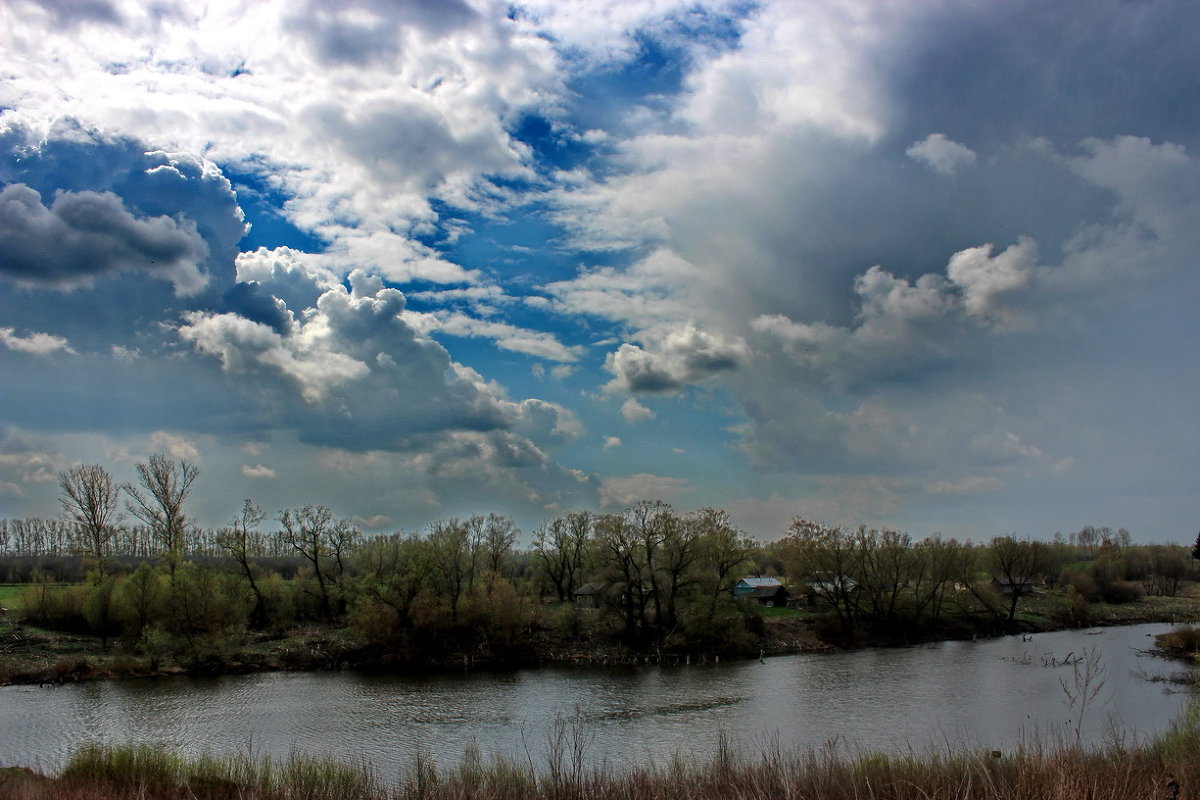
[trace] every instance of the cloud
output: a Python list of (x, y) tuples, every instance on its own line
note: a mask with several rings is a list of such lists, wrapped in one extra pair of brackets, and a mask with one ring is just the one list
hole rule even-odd
[(200, 452), (195, 443), (183, 436), (164, 431), (156, 431), (150, 434), (150, 447), (156, 452), (164, 452), (170, 457), (195, 463), (200, 461)]
[(972, 150), (940, 133), (934, 133), (914, 144), (905, 151), (910, 158), (925, 164), (938, 173), (945, 175), (953, 174), (958, 169), (974, 164), (977, 156)]
[(65, 338), (42, 332), (33, 332), (23, 337), (16, 334), (12, 327), (0, 327), (0, 345), (14, 351), (27, 353), (37, 356), (47, 356), (56, 352), (61, 352), (71, 355), (78, 355)]
[(621, 413), (627, 422), (633, 423), (655, 418), (655, 414), (652, 410), (638, 402), (634, 397), (628, 397), (621, 406)]
[(622, 444), (620, 437), (614, 436), (608, 436), (603, 438), (602, 450), (611, 450), (620, 447)]
[(450, 311), (436, 311), (427, 313), (405, 312), (405, 319), (412, 327), (425, 333), (440, 333), (455, 336), (490, 339), (501, 349), (541, 358), (551, 361), (570, 363), (578, 360), (582, 347), (563, 345), (554, 334), (526, 329), (506, 323), (477, 319), (464, 314)]
[(241, 474), (246, 477), (252, 479), (274, 479), (277, 473), (273, 468), (258, 464), (252, 467), (248, 465), (242, 465), (241, 470)]
[(602, 478), (598, 497), (604, 508), (620, 508), (630, 506), (642, 500), (656, 500), (671, 501), (688, 490), (689, 484), (687, 480), (675, 477), (642, 473), (626, 476)]
[(550, 446), (577, 437), (581, 431), (575, 416), (560, 406), (534, 399), (510, 402), (497, 385), (486, 382), (477, 372), (452, 361), (446, 349), (410, 324), (402, 292), (358, 279), (353, 293), (338, 283), (321, 294), (314, 306), (303, 310), (283, 332), (232, 313), (188, 312), (178, 330), (179, 337), (198, 352), (218, 359), (223, 369), (250, 398), (266, 399), (283, 424), (295, 426), (304, 441), (349, 450), (408, 450), (429, 445), (421, 436), (440, 431), (496, 431), (489, 444), (498, 459), (508, 458), (513, 464), (539, 462), (546, 458), (534, 441)]
[(944, 480), (932, 482), (926, 489), (933, 494), (948, 494), (957, 495), (996, 491), (1004, 486), (1003, 481), (994, 476), (970, 476), (956, 480)]
[(123, 270), (138, 270), (173, 282), (177, 294), (185, 295), (197, 293), (208, 282), (198, 266), (209, 253), (193, 222), (161, 216), (142, 218), (134, 216), (117, 196), (109, 192), (57, 192), (49, 207), (43, 205), (40, 193), (24, 184), (15, 183), (0, 190), (0, 274), (23, 284), (38, 284), (67, 288), (82, 286), (106, 274)]
[(705, 332), (690, 325), (643, 332), (648, 349), (627, 342), (606, 357), (605, 368), (615, 376), (604, 388), (609, 392), (641, 392), (667, 394), (676, 393), (689, 384), (702, 382), (717, 375), (737, 369), (746, 354), (745, 344), (741, 340), (729, 341), (720, 336)]
[(377, 530), (392, 526), (394, 522), (392, 517), (380, 514), (377, 514), (367, 518), (359, 516), (355, 516), (351, 518), (352, 523), (358, 527), (370, 530)]

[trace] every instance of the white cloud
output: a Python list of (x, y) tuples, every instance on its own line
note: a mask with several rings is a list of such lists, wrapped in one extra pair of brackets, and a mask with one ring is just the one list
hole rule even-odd
[(258, 464), (252, 467), (248, 465), (242, 465), (241, 470), (241, 474), (246, 477), (252, 479), (275, 479), (277, 472), (273, 469), (262, 464)]
[(649, 408), (641, 404), (634, 397), (628, 397), (621, 406), (621, 413), (627, 422), (633, 423), (655, 418), (655, 413)]
[[(509, 134), (510, 122), (524, 111), (551, 105), (562, 90), (552, 45), (537, 31), (508, 15), (504, 4), (376, 4), (318, 5), (290, 16), (269, 5), (250, 9), (234, 2), (214, 2), (200, 16), (172, 2), (149, 8), (128, 3), (108, 22), (72, 15), (77, 24), (63, 25), (56, 16), (34, 6), (7, 16), (5, 118), (40, 125), (42, 120), (73, 117), (86, 128), (127, 131), (168, 148), (190, 151), (262, 176), (290, 200), (284, 212), (292, 223), (323, 238), (345, 267), (370, 267), (393, 279), (461, 280), (465, 272), (414, 240), (409, 233), (435, 219), (429, 195), (479, 209), (494, 201), (478, 189), (486, 176), (529, 177), (529, 151)], [(447, 25), (450, 7), (462, 12)]]
[(110, 352), (113, 359), (120, 363), (132, 363), (141, 357), (140, 351), (134, 347), (127, 347), (119, 345), (113, 345)]
[(163, 452), (175, 459), (184, 460), (195, 463), (200, 461), (200, 453), (197, 444), (183, 436), (164, 431), (156, 431), (151, 433), (149, 441), (151, 449), (155, 452)]
[(947, 268), (947, 277), (963, 289), (963, 303), (968, 314), (974, 317), (988, 320), (1001, 327), (1010, 328), (1023, 323), (1021, 315), (1004, 305), (1005, 297), (1030, 284), (1037, 264), (1037, 244), (1025, 236), (1020, 241), (995, 257), (991, 257), (992, 245), (986, 245), (958, 252), (951, 258)]
[(456, 336), (491, 339), (499, 348), (553, 361), (570, 363), (578, 360), (582, 348), (563, 345), (554, 334), (526, 329), (506, 323), (477, 319), (464, 314), (450, 311), (418, 312), (407, 311), (404, 316), (405, 321), (415, 329), (425, 333), (441, 333)]
[(27, 353), (38, 356), (47, 356), (56, 352), (61, 352), (71, 355), (78, 355), (66, 338), (42, 332), (32, 332), (25, 336), (18, 336), (12, 327), (0, 327), (0, 345), (14, 351)]
[(605, 368), (615, 376), (604, 388), (609, 392), (676, 393), (689, 384), (701, 382), (725, 372), (736, 370), (747, 354), (745, 343), (740, 340), (729, 341), (720, 336), (705, 332), (691, 325), (658, 328), (641, 332), (647, 348), (625, 343), (606, 357)]
[(934, 133), (919, 142), (915, 143), (906, 150), (906, 155), (913, 159), (924, 163), (936, 172), (946, 175), (952, 174), (958, 169), (974, 164), (977, 155), (966, 146), (952, 140), (940, 133)]
[(614, 436), (607, 436), (603, 438), (602, 450), (611, 450), (620, 447), (622, 444), (620, 437)]

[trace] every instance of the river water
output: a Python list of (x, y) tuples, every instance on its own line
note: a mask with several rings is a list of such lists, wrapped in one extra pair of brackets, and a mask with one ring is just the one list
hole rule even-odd
[(582, 737), (588, 761), (620, 764), (712, 755), (722, 736), (747, 749), (777, 742), (785, 748), (826, 746), (887, 751), (955, 747), (1012, 748), (1027, 737), (1074, 736), (1079, 712), (1068, 707), (1066, 688), (1079, 693), (1075, 669), (1060, 663), (1072, 653), (1099, 652), (1104, 684), (1081, 722), (1084, 741), (1099, 742), (1116, 727), (1139, 739), (1164, 730), (1191, 695), (1146, 677), (1179, 670), (1177, 665), (1139, 655), (1167, 625), (1143, 625), (1091, 631), (1064, 631), (975, 642), (948, 642), (908, 648), (780, 656), (757, 660), (660, 667), (572, 667), (413, 678), (344, 673), (276, 673), (203, 679), (171, 678), (76, 684), (53, 688), (18, 686), (0, 688), (0, 766), (18, 764), (56, 771), (82, 742), (153, 742), (190, 754), (205, 752), (283, 756), (297, 752), (371, 764), (386, 778), (408, 768), (420, 752), (445, 765), (456, 763), (468, 747), (543, 763), (556, 725)]

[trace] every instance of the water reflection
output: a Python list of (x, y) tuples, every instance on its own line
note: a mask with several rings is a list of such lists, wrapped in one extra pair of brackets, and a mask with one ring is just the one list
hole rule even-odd
[(786, 747), (820, 746), (833, 740), (852, 748), (893, 750), (934, 746), (1011, 747), (1026, 736), (1075, 735), (1060, 679), (1072, 682), (1072, 668), (1046, 665), (1095, 646), (1101, 650), (1107, 682), (1081, 731), (1086, 741), (1099, 741), (1110, 721), (1144, 736), (1163, 730), (1187, 698), (1144, 679), (1140, 673), (1169, 670), (1171, 665), (1138, 657), (1151, 635), (1169, 628), (1157, 625), (1110, 629), (1097, 635), (1063, 632), (980, 642), (952, 642), (911, 648), (824, 655), (800, 655), (714, 665), (629, 668), (565, 668), (411, 678), (345, 673), (281, 673), (206, 679), (181, 678), (72, 685), (51, 689), (12, 686), (0, 690), (0, 764), (20, 763), (55, 770), (71, 750), (86, 741), (156, 742), (187, 753), (234, 751), (285, 756), (292, 751), (369, 761), (387, 775), (403, 770), (421, 752), (445, 763), (456, 761), (467, 747), (542, 761), (557, 720), (567, 720), (588, 743), (588, 757), (613, 763), (669, 759), (674, 753), (707, 757), (723, 735), (752, 747), (769, 738)]

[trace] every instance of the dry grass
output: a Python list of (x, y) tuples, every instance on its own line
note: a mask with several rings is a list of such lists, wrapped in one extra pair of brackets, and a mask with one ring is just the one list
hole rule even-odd
[(418, 758), (395, 786), (384, 785), (367, 765), (346, 765), (294, 756), (283, 761), (240, 757), (186, 759), (158, 749), (142, 747), (88, 747), (78, 753), (57, 779), (17, 770), (0, 770), (0, 797), (13, 800), (150, 800), (584, 800), (681, 800), (701, 797), (734, 800), (1003, 800), (1022, 798), (1111, 800), (1200, 797), (1200, 705), (1155, 742), (1129, 749), (1117, 742), (1092, 751), (1068, 744), (1032, 745), (1004, 755), (987, 752), (848, 756), (831, 748), (793, 753), (773, 745), (751, 754), (723, 744), (713, 758), (697, 763), (678, 756), (667, 763), (628, 768), (592, 766), (585, 758), (585, 737), (564, 726), (550, 742), (549, 754), (541, 762), (483, 758), (473, 749), (455, 768), (439, 769), (427, 758)]

